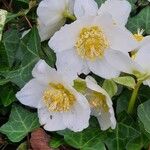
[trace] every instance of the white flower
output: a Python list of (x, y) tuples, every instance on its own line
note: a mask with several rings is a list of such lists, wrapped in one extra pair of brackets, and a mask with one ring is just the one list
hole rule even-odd
[(111, 127), (113, 129), (115, 129), (116, 125), (116, 120), (114, 114), (114, 112), (111, 99), (107, 92), (99, 86), (93, 78), (88, 76), (86, 79), (86, 84), (88, 89), (86, 94), (85, 94), (90, 104), (91, 108), (91, 112), (93, 116), (97, 117), (99, 123), (102, 130), (106, 130)]
[[(116, 65), (116, 69), (117, 69), (123, 72), (135, 75), (138, 79), (138, 80), (142, 80), (144, 84), (150, 86), (150, 62), (149, 64), (150, 56), (150, 44), (148, 43), (140, 47), (136, 53), (133, 58), (131, 58), (128, 56), (116, 51), (116, 53), (112, 53), (109, 57), (110, 61), (114, 61), (114, 64), (115, 64), (119, 62), (119, 63), (120, 64)], [(115, 59), (118, 59), (118, 55), (120, 56), (119, 60), (117, 60)], [(115, 67), (114, 65), (113, 66)]]
[(16, 96), (21, 103), (28, 106), (37, 108), (38, 110), (38, 115), (41, 125), (44, 125), (45, 130), (52, 131), (62, 130), (67, 128), (76, 132), (81, 131), (87, 127), (88, 127), (89, 123), (90, 113), (90, 108), (88, 102), (85, 97), (76, 91), (67, 80), (60, 75), (56, 70), (50, 67), (46, 64), (44, 60), (40, 60), (36, 65), (32, 71), (33, 79), (30, 80), (16, 95)]
[[(144, 37), (143, 34), (144, 30), (142, 29), (141, 31), (139, 28), (137, 34), (134, 34), (133, 36), (136, 40), (138, 43), (137, 42), (137, 47), (131, 51), (131, 58), (127, 55), (122, 54), (119, 52), (111, 53), (109, 57), (110, 61), (112, 61), (114, 62), (113, 66), (117, 69), (123, 72), (135, 75), (138, 78), (143, 80), (143, 84), (150, 86), (150, 62), (149, 64), (150, 56), (150, 51), (149, 53), (150, 45), (150, 36), (148, 36)], [(120, 55), (119, 60), (117, 60), (115, 59), (118, 59), (118, 55)], [(116, 63), (118, 63), (118, 61), (120, 62), (119, 64), (115, 66)]]
[(118, 76), (119, 72), (112, 67), (113, 62), (108, 59), (107, 56), (112, 51), (118, 50), (126, 53), (130, 51), (135, 48), (137, 43), (130, 32), (123, 26), (117, 26), (112, 19), (111, 15), (107, 13), (100, 16), (89, 16), (81, 17), (71, 24), (63, 26), (58, 32), (56, 32), (49, 42), (49, 46), (56, 52), (57, 58), (56, 64), (57, 68), (61, 73), (68, 74), (74, 79), (77, 77), (77, 74), (84, 73), (89, 73), (89, 70), (98, 75), (104, 78), (112, 78)]
[(41, 41), (43, 41), (51, 37), (58, 29), (65, 24), (66, 19), (67, 15), (71, 15), (73, 14), (73, 10), (74, 0), (42, 0), (39, 5), (37, 9), (38, 21), (38, 28), (41, 39)]
[(99, 9), (97, 3), (93, 0), (76, 0), (75, 3), (74, 8), (74, 12), (77, 18), (88, 15), (100, 15), (107, 12), (107, 13), (111, 14), (113, 19), (117, 24), (122, 25), (124, 26), (127, 22), (129, 15), (131, 11), (131, 7), (130, 3), (126, 0), (107, 0), (103, 3), (102, 4)]

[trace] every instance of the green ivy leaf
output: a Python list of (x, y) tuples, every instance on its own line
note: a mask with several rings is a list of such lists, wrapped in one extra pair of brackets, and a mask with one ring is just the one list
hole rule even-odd
[(71, 146), (78, 149), (85, 150), (106, 150), (106, 149), (99, 136), (100, 130), (96, 129), (87, 129), (81, 132), (75, 133), (77, 132), (68, 131), (68, 130), (64, 132), (63, 133), (65, 142)]
[(113, 78), (113, 82), (114, 80), (115, 82), (124, 86), (126, 86), (130, 88), (134, 89), (135, 85), (136, 85), (135, 80), (133, 77), (129, 76), (123, 76), (125, 77), (121, 77)]
[(38, 118), (36, 113), (33, 113), (29, 111), (18, 105), (13, 105), (12, 108), (10, 116), (8, 122), (4, 124), (4, 125), (0, 127), (0, 132), (7, 135), (8, 138), (13, 142), (18, 142), (22, 140), (27, 134), (40, 126), (39, 123)]
[(8, 70), (9, 66), (7, 58), (7, 54), (6, 53), (5, 48), (2, 42), (0, 42), (0, 60), (1, 58), (0, 63), (0, 71)]
[(55, 67), (56, 59), (56, 55), (52, 49), (51, 50), (47, 43), (46, 41), (46, 43), (42, 43), (42, 47), (40, 53), (40, 57), (46, 61), (51, 67)]
[(92, 117), (90, 120), (90, 126), (86, 129), (81, 132), (73, 132), (69, 130), (59, 131), (58, 133), (63, 136), (64, 136), (64, 139), (67, 144), (77, 149), (84, 150), (106, 150), (105, 146), (102, 141), (102, 140), (107, 137), (105, 137), (105, 132), (102, 132), (99, 127), (99, 123), (97, 121), (95, 117)]
[(139, 120), (143, 123), (145, 131), (146, 130), (150, 135), (150, 100), (149, 100), (145, 102), (144, 103), (139, 105), (138, 108), (138, 116)]
[(126, 144), (132, 139), (139, 136), (140, 134), (141, 133), (129, 125), (123, 123), (119, 123), (118, 125), (117, 123), (117, 126), (115, 130), (112, 130), (112, 132), (107, 132), (107, 137), (105, 141), (104, 141), (107, 146), (109, 150), (125, 150)]
[(117, 114), (118, 114), (124, 111), (127, 111), (128, 105), (131, 95), (131, 90), (130, 92), (127, 88), (126, 90), (122, 91), (120, 95), (117, 100), (117, 106), (116, 110)]
[(137, 33), (137, 29), (140, 28), (140, 29), (144, 29), (146, 34), (150, 34), (150, 7), (148, 6), (144, 8), (143, 8), (139, 14), (133, 17), (129, 18), (127, 25), (127, 28), (134, 33)]
[(110, 97), (113, 97), (117, 92), (118, 88), (115, 82), (111, 80), (105, 80), (102, 87), (106, 90)]
[(140, 130), (150, 141), (150, 133), (149, 133), (146, 131), (144, 126), (142, 122), (139, 120), (138, 122), (139, 124)]
[(61, 145), (66, 144), (64, 141), (64, 139), (56, 137), (55, 137), (51, 139), (49, 143), (49, 145), (50, 147), (55, 149), (60, 147)]
[(136, 9), (136, 5), (135, 5), (137, 1), (138, 0), (128, 0), (132, 7), (132, 11), (134, 11)]
[(0, 86), (0, 99), (3, 105), (6, 107), (8, 106), (16, 100), (14, 88), (13, 90), (13, 86), (9, 85), (5, 85), (7, 86)]
[(14, 0), (13, 3), (17, 6), (21, 6), (23, 8), (28, 8), (29, 6), (29, 1), (31, 0)]
[(40, 39), (38, 32), (38, 31), (34, 26), (29, 33), (25, 35), (23, 39), (20, 42), (20, 43), (16, 57), (17, 60), (20, 61), (21, 65), (16, 69), (14, 70), (1, 72), (2, 75), (7, 79), (14, 83), (20, 87), (24, 86), (24, 85), (31, 77), (31, 73), (34, 66), (40, 58), (38, 53), (41, 48)]
[(95, 0), (99, 7), (102, 6), (100, 5), (106, 1), (104, 0)]
[(3, 38), (3, 42), (5, 49), (6, 56), (5, 59), (7, 58), (7, 60), (10, 68), (11, 67), (12, 67), (13, 64), (15, 59), (15, 53), (17, 52), (20, 42), (19, 36), (19, 32), (18, 31), (14, 29), (15, 30), (9, 30), (4, 33)]
[(126, 150), (141, 150), (149, 141), (145, 135), (142, 135), (140, 136), (130, 140), (126, 146)]

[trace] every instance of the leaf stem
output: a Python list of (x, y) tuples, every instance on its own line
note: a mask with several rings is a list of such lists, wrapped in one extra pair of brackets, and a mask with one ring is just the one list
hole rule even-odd
[(26, 14), (24, 17), (26, 20), (30, 28), (32, 28), (32, 24), (31, 23), (27, 17)]
[(138, 83), (136, 85), (134, 90), (133, 90), (131, 98), (129, 102), (128, 109), (128, 113), (131, 114), (132, 114), (134, 107), (137, 97), (139, 89), (143, 81), (138, 81)]

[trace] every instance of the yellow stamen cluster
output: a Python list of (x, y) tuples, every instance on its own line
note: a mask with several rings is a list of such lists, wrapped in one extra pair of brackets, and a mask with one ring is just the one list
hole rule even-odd
[(43, 95), (43, 100), (49, 110), (55, 112), (66, 112), (70, 110), (70, 109), (74, 104), (76, 100), (74, 95), (67, 89), (61, 84), (59, 83), (55, 84), (57, 83), (50, 83), (48, 88), (45, 91)]
[(78, 39), (75, 46), (77, 50), (78, 55), (79, 55), (83, 58), (91, 60), (95, 60), (94, 59), (103, 57), (105, 50), (105, 49), (109, 47), (109, 43), (107, 39), (104, 34), (103, 30), (99, 27), (97, 26), (94, 26), (90, 27), (84, 27), (81, 31)]
[(143, 40), (144, 36), (141, 34), (134, 34), (134, 38), (139, 42)]
[(136, 34), (133, 35), (135, 39), (139, 42), (143, 40), (144, 39), (143, 32), (144, 34), (144, 30), (142, 29), (138, 29)]
[(131, 52), (131, 57), (134, 61), (135, 60), (137, 55), (137, 51), (135, 50)]
[(90, 106), (96, 109), (101, 109), (105, 112), (108, 112), (109, 110), (109, 108), (106, 102), (106, 97), (102, 94), (98, 92), (94, 91), (93, 91), (89, 99)]
[[(144, 32), (143, 28), (142, 30), (138, 29), (137, 33), (133, 35), (135, 39), (137, 42), (141, 42), (144, 38), (143, 34)], [(137, 50), (135, 50), (131, 52), (131, 57), (134, 61), (135, 59), (137, 54)]]

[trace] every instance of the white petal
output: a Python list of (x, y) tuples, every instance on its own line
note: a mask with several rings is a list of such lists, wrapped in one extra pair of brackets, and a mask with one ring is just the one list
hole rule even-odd
[(131, 11), (131, 6), (129, 2), (125, 0), (108, 0), (103, 4), (102, 4), (98, 12), (99, 15), (104, 13), (107, 12), (111, 14), (115, 22), (119, 24), (119, 25), (123, 25), (124, 26), (127, 22), (129, 15)]
[(77, 18), (88, 15), (97, 15), (98, 7), (97, 3), (93, 0), (76, 0), (74, 6), (74, 13)]
[(144, 38), (140, 43), (141, 47), (142, 46), (146, 45), (150, 43), (150, 36), (145, 36)]
[(33, 77), (35, 77), (39, 82), (44, 84), (47, 85), (48, 85), (48, 83), (52, 81), (56, 81), (60, 79), (60, 76), (55, 69), (50, 67), (44, 60), (39, 60), (39, 61), (35, 66), (32, 72)]
[(124, 52), (128, 52), (134, 50), (138, 45), (137, 41), (134, 39), (132, 33), (124, 27), (119, 27), (115, 25), (111, 28), (111, 26), (109, 29), (105, 29), (105, 31), (107, 35), (107, 37), (110, 43), (110, 46), (112, 49)]
[(134, 72), (132, 71), (139, 70), (139, 71), (143, 69), (136, 63), (127, 55), (126, 55), (123, 53), (119, 51), (109, 50), (108, 52), (107, 50), (106, 57), (107, 61), (109, 61), (109, 64), (110, 62), (112, 66), (118, 70), (121, 70), (119, 71), (131, 74)]
[(66, 127), (62, 121), (62, 117), (63, 118), (61, 113), (55, 112), (50, 112), (46, 107), (42, 107), (38, 109), (38, 113), (39, 121), (41, 125), (44, 125), (44, 129), (48, 131), (53, 131), (64, 130)]
[(50, 40), (49, 43), (49, 47), (55, 51), (56, 52), (60, 52), (66, 50), (68, 50), (74, 48), (76, 41), (79, 35), (82, 28), (91, 24), (91, 22), (95, 19), (92, 17), (84, 17), (84, 18), (76, 20), (76, 21), (68, 25), (67, 24), (63, 27), (57, 32), (54, 35)]
[(114, 26), (114, 22), (111, 15), (108, 13), (104, 13), (101, 15), (93, 17), (94, 19), (94, 23), (93, 24), (97, 25), (107, 30), (108, 28), (108, 31), (110, 27), (110, 29)]
[(55, 23), (60, 21), (63, 17), (63, 12), (65, 11), (65, 7), (66, 5), (65, 0), (42, 0), (39, 5), (37, 9), (37, 14), (40, 19), (41, 20), (43, 24), (48, 25), (55, 24)]
[(93, 73), (102, 77), (102, 78), (109, 79), (116, 77), (118, 77), (120, 73), (120, 72), (116, 70), (116, 69), (111, 66), (113, 65), (110, 65), (110, 62), (109, 64), (105, 57), (104, 58), (95, 60), (96, 61), (88, 61), (88, 65), (90, 69)]
[(116, 125), (116, 120), (114, 114), (113, 108), (109, 110), (111, 111), (109, 112), (100, 112), (102, 113), (98, 116), (97, 117), (99, 123), (101, 128), (101, 130), (106, 130), (111, 127), (113, 129), (115, 129)]
[(115, 128), (116, 124), (116, 120), (114, 115), (114, 111), (112, 106), (112, 102), (110, 97), (107, 92), (103, 89), (96, 83), (95, 82), (93, 78), (89, 76), (86, 79), (86, 84), (88, 88), (94, 91), (96, 91), (102, 94), (106, 97), (106, 102), (109, 108), (109, 112), (105, 112), (101, 109), (98, 110), (93, 108), (92, 110), (92, 114), (90, 115), (95, 115), (93, 116), (97, 117), (98, 120), (100, 124), (102, 130), (105, 130), (109, 128), (110, 126), (113, 130)]
[(65, 22), (65, 19), (62, 19), (58, 22), (54, 24), (48, 25), (44, 25), (38, 18), (38, 26), (37, 26), (41, 40), (42, 41), (49, 39), (55, 32), (61, 28), (61, 26), (63, 26)]
[(147, 80), (143, 82), (144, 85), (148, 85), (150, 88), (150, 79)]
[(101, 15), (96, 17), (92, 17), (94, 18), (94, 23), (102, 28), (105, 35), (109, 42), (110, 48), (124, 52), (128, 52), (134, 50), (136, 47), (137, 49), (138, 43), (134, 38), (132, 33), (124, 27), (122, 25), (122, 27), (115, 24), (114, 23), (112, 19), (112, 16), (110, 14), (106, 13), (105, 13)]
[(30, 80), (19, 92), (17, 92), (16, 96), (19, 101), (23, 104), (28, 106), (37, 108), (40, 101), (41, 101), (43, 92), (45, 88), (45, 86), (39, 83), (36, 79), (34, 79)]
[(95, 79), (90, 76), (87, 76), (85, 80), (86, 82), (87, 87), (91, 90), (94, 91), (96, 91), (104, 95), (105, 97), (106, 95), (106, 101), (108, 106), (111, 107), (112, 106), (112, 102), (110, 97), (108, 93), (96, 83)]
[(136, 56), (135, 61), (142, 66), (145, 70), (145, 71), (150, 73), (150, 63), (149, 65), (150, 57), (150, 44), (146, 44), (148, 45), (145, 45), (142, 47), (141, 48), (138, 52)]
[(71, 130), (75, 132), (77, 132), (81, 131), (89, 126), (90, 110), (90, 109), (89, 105), (85, 97), (82, 95), (78, 93), (79, 94), (76, 94), (77, 101), (74, 107), (68, 112), (63, 114), (63, 119), (64, 123), (67, 127), (68, 128)]
[(78, 76), (78, 74), (80, 74), (84, 72), (85, 69), (86, 71), (87, 66), (85, 64), (87, 63), (76, 54), (75, 49), (71, 49), (73, 50), (69, 50), (61, 52), (60, 52), (56, 54), (57, 58), (56, 64), (57, 68), (57, 71), (61, 73), (62, 75), (67, 76), (67, 77), (69, 80), (73, 80), (77, 78)]

